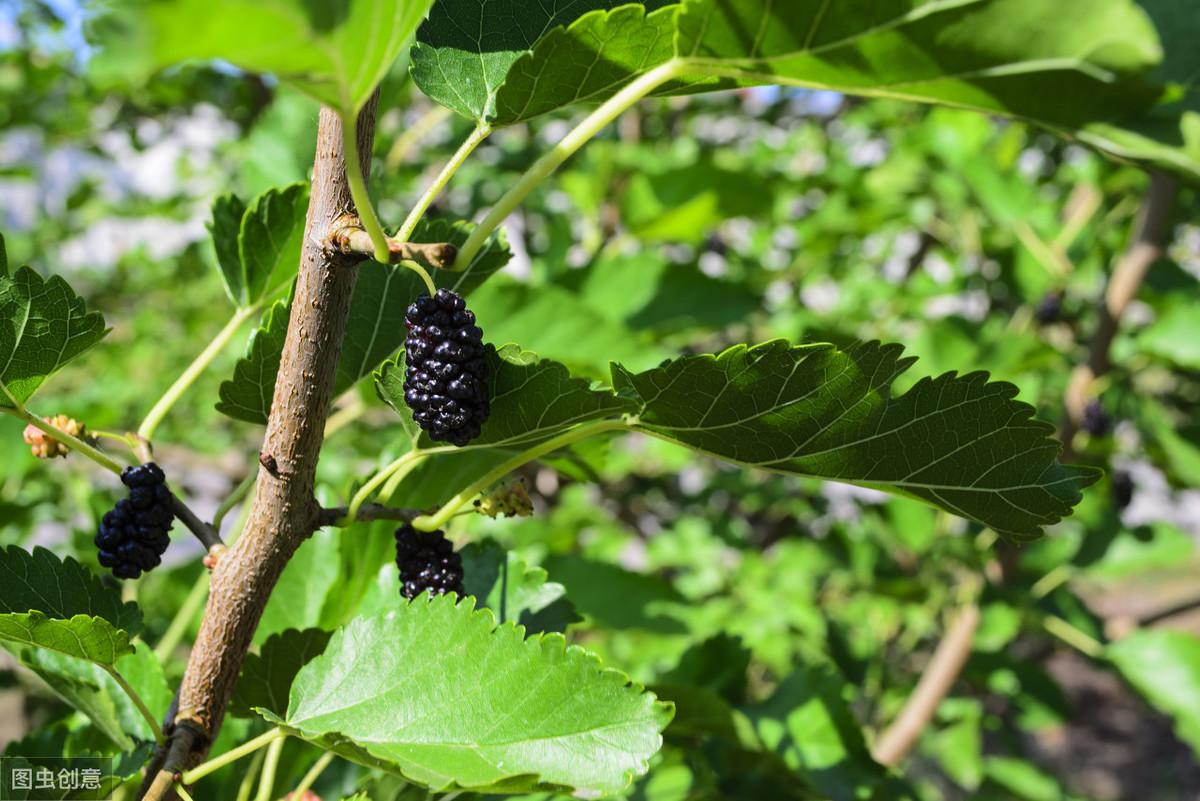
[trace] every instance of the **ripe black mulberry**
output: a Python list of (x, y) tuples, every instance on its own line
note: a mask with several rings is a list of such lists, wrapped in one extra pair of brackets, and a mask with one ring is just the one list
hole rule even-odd
[(1085, 406), (1080, 424), (1081, 428), (1092, 436), (1103, 436), (1109, 433), (1112, 427), (1112, 420), (1098, 399), (1093, 399)]
[(435, 296), (422, 295), (407, 309), (405, 400), (418, 424), (434, 440), (462, 446), (478, 436), (490, 412), (482, 331), (475, 323), (475, 317), (460, 296), (444, 288), (438, 290)]
[(439, 595), (453, 591), (460, 596), (464, 595), (463, 579), (464, 575), (461, 556), (453, 550), (452, 544), (446, 539), (443, 531), (419, 531), (407, 523), (396, 530), (396, 562), (400, 571), (401, 595), (410, 600), (427, 590), (430, 595)]
[(169, 534), (174, 518), (172, 495), (166, 485), (164, 472), (155, 464), (151, 462), (126, 469), (121, 473), (121, 480), (128, 489), (128, 496), (117, 503), (114, 508), (104, 515), (94, 542), (99, 551), (98, 558), (101, 565), (110, 568), (115, 577), (133, 579), (157, 566), (169, 543)]

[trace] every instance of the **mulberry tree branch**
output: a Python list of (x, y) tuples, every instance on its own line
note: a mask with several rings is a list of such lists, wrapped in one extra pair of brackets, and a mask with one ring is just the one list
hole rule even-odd
[[(175, 731), (189, 730), (196, 741), (179, 764), (173, 764), (169, 753), (163, 771), (182, 771), (202, 761), (220, 728), (234, 685), (268, 598), (287, 562), (315, 527), (319, 509), (314, 500), (315, 474), (359, 261), (325, 246), (333, 227), (354, 208), (346, 173), (345, 151), (371, 154), (377, 95), (369, 101), (358, 119), (358, 147), (344, 148), (342, 121), (332, 109), (321, 109), (304, 243), (289, 323), (262, 450), (276, 469), (259, 471), (248, 522), (241, 536), (221, 557), (212, 572), (211, 588), (202, 623), (182, 680)], [(153, 785), (145, 798), (170, 798), (173, 782)], [(358, 175), (366, 171), (360, 162)]]

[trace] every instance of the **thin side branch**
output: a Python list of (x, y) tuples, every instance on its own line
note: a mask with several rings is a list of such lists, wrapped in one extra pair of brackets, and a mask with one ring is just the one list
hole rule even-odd
[(173, 510), (177, 519), (203, 544), (206, 550), (210, 550), (215, 546), (224, 546), (223, 540), (215, 528), (202, 520), (182, 501), (178, 497), (172, 495)]
[(1111, 370), (1110, 348), (1117, 333), (1122, 316), (1140, 288), (1151, 266), (1163, 255), (1169, 242), (1171, 209), (1176, 193), (1176, 181), (1164, 173), (1153, 173), (1142, 206), (1132, 241), (1115, 266), (1099, 309), (1099, 320), (1089, 344), (1087, 360), (1073, 371), (1064, 399), (1065, 413), (1058, 436), (1068, 451), (1081, 423), (1086, 406), (1093, 395), (1093, 385), (1096, 379)]
[(947, 629), (911, 696), (896, 719), (880, 736), (873, 749), (873, 755), (876, 761), (885, 766), (892, 766), (903, 760), (915, 746), (922, 732), (932, 719), (938, 706), (950, 691), (969, 655), (974, 635), (980, 620), (979, 608), (973, 604), (963, 608)]
[[(457, 249), (452, 243), (412, 243), (389, 237), (387, 241), (389, 256), (389, 262), (395, 264), (404, 261), (414, 261), (422, 266), (434, 269), (448, 269), (457, 257)], [(359, 223), (358, 219), (348, 216), (330, 233), (329, 243), (336, 252), (346, 255), (354, 255), (370, 258), (374, 257), (374, 247), (369, 234)]]
[[(392, 520), (408, 522), (421, 515), (424, 511), (418, 509), (389, 507), (377, 504), (365, 504), (360, 506), (353, 522), (365, 522), (375, 520)], [(317, 519), (318, 527), (346, 525), (342, 522), (349, 514), (349, 507), (336, 507), (334, 508), (323, 508), (318, 512)]]

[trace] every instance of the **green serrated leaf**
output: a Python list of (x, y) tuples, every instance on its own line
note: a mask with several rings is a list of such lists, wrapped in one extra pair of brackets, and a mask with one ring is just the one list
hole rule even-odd
[(102, 315), (87, 310), (85, 303), (60, 276), (44, 279), (28, 267), (21, 267), (13, 275), (0, 277), (0, 383), (8, 390), (0, 393), (0, 407), (13, 407), (12, 397), (22, 403), (28, 400), (47, 378), (71, 360), (97, 343), (107, 333)]
[(239, 246), (238, 237), (246, 210), (245, 203), (234, 194), (219, 195), (213, 202), (211, 220), (207, 225), (213, 243), (218, 265), (226, 291), (232, 302), (239, 307), (248, 305), (248, 298)]
[[(102, 666), (69, 656), (37, 649), (22, 649), (17, 651), (22, 663), (37, 674), (51, 689), (73, 707), (82, 711), (103, 734), (124, 751), (132, 751), (136, 743), (154, 740), (153, 732), (133, 702), (113, 677)], [(162, 718), (171, 702), (172, 694), (157, 658), (144, 643), (140, 642), (114, 663), (116, 671), (125, 679), (158, 719)]]
[(477, 598), (477, 607), (491, 609), (501, 623), (512, 621), (524, 627), (530, 634), (552, 631), (563, 632), (568, 624), (578, 619), (562, 585), (548, 580), (546, 569), (528, 565), (516, 554), (503, 548), (493, 540), (488, 540), (470, 543), (460, 551), (463, 565), (465, 594)]
[(10, 614), (37, 611), (50, 618), (67, 619), (80, 615), (103, 618), (117, 628), (134, 633), (141, 627), (141, 612), (134, 603), (122, 603), (117, 592), (105, 586), (101, 580), (82, 565), (70, 557), (62, 559), (45, 548), (37, 547), (31, 552), (14, 545), (0, 550), (0, 613)]
[(320, 629), (311, 628), (302, 630), (288, 629), (268, 637), (257, 654), (247, 656), (230, 703), (230, 714), (241, 717), (253, 717), (253, 708), (260, 707), (282, 715), (286, 710), (289, 690), (297, 672), (325, 649), (331, 636), (330, 632)]
[(1159, 629), (1137, 631), (1106, 647), (1108, 657), (1126, 679), (1157, 709), (1173, 717), (1178, 737), (1200, 754), (1200, 638), (1188, 632)]
[(80, 614), (67, 619), (48, 618), (39, 611), (24, 613), (11, 613), (0, 615), (0, 641), (33, 646), (102, 665), (111, 666), (123, 655), (133, 651), (128, 632), (116, 628), (106, 619)]
[(8, 256), (4, 236), (0, 232), (0, 278), (7, 278), (9, 273)]
[(264, 717), (323, 747), (333, 748), (353, 760), (382, 767), (438, 792), (456, 789), (515, 792), (537, 789), (567, 790), (584, 796), (618, 791), (647, 769), (649, 758), (658, 750), (671, 710), (622, 674), (602, 667), (599, 660), (553, 634), (527, 640), (514, 624), (497, 625), (490, 611), (475, 611), (470, 601), (445, 596), (402, 603), (391, 614), (357, 619), (334, 635), (325, 652), (303, 668), (293, 683), (286, 721), (264, 712)]
[[(572, 377), (564, 366), (510, 344), (497, 349), (489, 344), (486, 349), (491, 403), (491, 413), (479, 437), (473, 440), (470, 447), (528, 447), (551, 438), (566, 429), (581, 422), (619, 417), (636, 409), (636, 404), (605, 389), (592, 388), (586, 380)], [(403, 355), (399, 354), (379, 369), (375, 376), (378, 395), (399, 413), (403, 419), (412, 420), (404, 400), (404, 378)]]
[(868, 797), (885, 780), (886, 770), (872, 760), (867, 748), (861, 730), (848, 706), (846, 682), (831, 669), (820, 667), (803, 667), (784, 680), (768, 700), (744, 710), (758, 734), (764, 748), (777, 754), (792, 769), (800, 773), (830, 801), (849, 801)]
[(241, 285), (245, 294), (243, 306), (252, 305), (277, 294), (290, 284), (298, 271), (308, 200), (308, 184), (293, 184), (281, 189), (271, 189), (257, 197), (243, 215), (238, 238), (238, 246), (242, 272)]
[(401, 52), (428, 9), (431, 0), (360, 0), (338, 3), (316, 3), (297, 0), (116, 0), (108, 5), (110, 13), (93, 22), (93, 37), (103, 46), (89, 67), (98, 79), (130, 78), (144, 79), (163, 67), (191, 59), (221, 59), (249, 71), (270, 73), (343, 113), (358, 112)]
[[(520, 0), (436, 0), (426, 21), (420, 26), (412, 53), (412, 77), (419, 88), (434, 100), (464, 116), (478, 121), (497, 119), (500, 125), (524, 119), (519, 109), (532, 99), (529, 84), (543, 68), (526, 62), (521, 72), (520, 86), (505, 104), (502, 118), (497, 117), (497, 96), (516, 62), (548, 34), (555, 37), (549, 48), (556, 61), (572, 59), (571, 44), (562, 44), (562, 33), (554, 29), (571, 24), (590, 11), (611, 9), (624, 4), (626, 0), (585, 0), (564, 4), (545, 4)], [(601, 72), (593, 84), (584, 68), (554, 75), (555, 88), (548, 93), (562, 97), (613, 82), (607, 66), (591, 63)], [(632, 53), (649, 48), (653, 54), (663, 47), (640, 38), (627, 44), (614, 43), (613, 51), (629, 58)], [(652, 11), (677, 0), (655, 0), (633, 4)]]
[(269, 635), (291, 629), (302, 630), (319, 626), (326, 598), (335, 589), (339, 574), (340, 529), (321, 528), (304, 542), (288, 562), (273, 591), (254, 635), (254, 643), (265, 643)]
[(636, 375), (615, 364), (614, 387), (637, 394), (645, 402), (636, 428), (716, 456), (764, 469), (853, 483), (906, 494), (980, 523), (1014, 539), (1030, 539), (1068, 514), (1099, 473), (1087, 468), (1062, 466), (1055, 460), (1062, 447), (1051, 437), (1051, 425), (1032, 419), (1035, 409), (1014, 399), (1018, 389), (1010, 384), (988, 381), (985, 372), (924, 378), (903, 395), (891, 397), (890, 383), (915, 361), (901, 356), (901, 346), (866, 343), (845, 351), (823, 344), (796, 346), (777, 340), (752, 347), (736, 346), (718, 355), (685, 357)]
[[(678, 8), (673, 0), (667, 3), (628, 3), (607, 11), (600, 9), (585, 14), (564, 27), (554, 28), (537, 40), (536, 45), (513, 63), (495, 92), (494, 115), (488, 121), (495, 127), (510, 125), (577, 104), (596, 104), (604, 101), (641, 74), (673, 57), (675, 25)], [(718, 79), (692, 79), (669, 82), (657, 91), (662, 94), (676, 94), (731, 85)]]
[[(414, 297), (425, 292), (423, 281), (407, 267), (366, 262), (361, 269), (353, 295), (334, 387), (335, 394), (340, 394), (371, 373), (402, 345), (406, 332), (403, 320), (404, 312)], [(258, 330), (253, 334), (247, 355), (236, 364), (233, 379), (222, 383), (217, 409), (232, 418), (253, 423), (266, 424), (286, 335), (290, 305), (281, 301), (266, 313)], [(503, 234), (493, 237), (464, 271), (454, 273), (434, 272), (435, 283), (467, 295), (507, 263), (511, 255)], [(469, 223), (437, 220), (420, 224), (413, 236), (413, 242), (449, 242), (460, 246), (473, 228)]]

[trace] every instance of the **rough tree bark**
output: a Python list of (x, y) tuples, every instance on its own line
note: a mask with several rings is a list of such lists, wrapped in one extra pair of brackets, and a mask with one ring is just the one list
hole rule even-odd
[[(314, 497), (315, 473), (360, 256), (345, 257), (327, 243), (336, 220), (355, 211), (345, 176), (342, 124), (335, 112), (321, 110), (303, 249), (288, 328), (261, 456), (265, 468), (259, 472), (251, 514), (243, 533), (216, 564), (202, 623), (180, 687), (173, 745), (160, 776), (191, 767), (203, 759), (222, 722), (229, 699), (253, 635), (272, 590), (289, 558), (318, 525), (319, 508)], [(359, 116), (358, 147), (366, 174), (373, 142), (377, 96), (372, 98)]]

